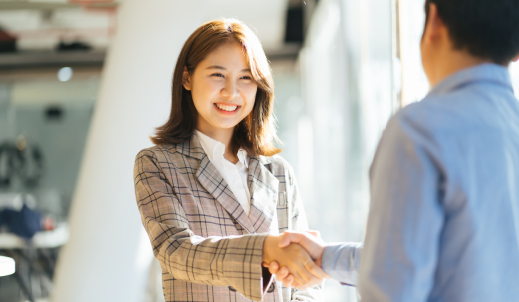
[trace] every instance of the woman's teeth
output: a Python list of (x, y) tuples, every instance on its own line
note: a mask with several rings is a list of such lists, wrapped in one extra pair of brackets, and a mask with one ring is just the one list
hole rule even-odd
[(214, 104), (220, 109), (226, 111), (234, 111), (239, 107), (237, 106), (230, 106), (226, 105)]

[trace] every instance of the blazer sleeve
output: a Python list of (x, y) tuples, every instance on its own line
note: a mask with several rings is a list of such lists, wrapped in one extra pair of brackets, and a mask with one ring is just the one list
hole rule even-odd
[(134, 170), (134, 175), (136, 198), (143, 225), (149, 236), (155, 256), (164, 268), (176, 279), (216, 286), (231, 286), (251, 300), (261, 301), (264, 293), (261, 267), (263, 246), (266, 235), (249, 235), (226, 237), (211, 237), (205, 238), (194, 234), (190, 229), (186, 215), (172, 187), (158, 163), (152, 150), (143, 150), (137, 155)]
[[(292, 220), (292, 230), (309, 230), (306, 214), (298, 187), (292, 168), (288, 166), (285, 171), (287, 186), (287, 196), (292, 204), (292, 215), (288, 218)], [(320, 285), (302, 290), (296, 288), (292, 288), (292, 292), (291, 301), (324, 301), (324, 294), (321, 286)]]

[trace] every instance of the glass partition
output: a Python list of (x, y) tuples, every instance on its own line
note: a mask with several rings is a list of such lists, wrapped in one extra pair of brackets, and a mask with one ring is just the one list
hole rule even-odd
[[(305, 46), (300, 55), (302, 95), (304, 112), (297, 121), (298, 135), (298, 178), (308, 217), (310, 228), (320, 230), (324, 241), (363, 241), (369, 201), (368, 170), (379, 139), (388, 119), (397, 107), (393, 82), (393, 36), (392, 7), (390, 1), (376, 0), (353, 1), (343, 0), (319, 1), (308, 31)], [(355, 288), (344, 286), (333, 280), (325, 284), (326, 301), (357, 301)]]
[[(0, 144), (6, 148), (10, 145), (15, 146), (24, 158), (23, 163), (26, 167), (12, 167), (17, 164), (5, 162), (16, 160), (9, 157), (7, 151), (2, 154), (1, 175), (8, 178), (0, 188), (0, 194), (29, 194), (33, 195), (40, 210), (58, 220), (64, 220), (72, 197), (93, 109), (98, 90), (101, 68), (84, 68), (57, 67), (38, 69), (17, 69), (5, 70), (0, 73), (0, 87), (2, 99), (0, 114)], [(34, 150), (38, 150), (39, 155), (35, 156)], [(22, 174), (25, 169), (30, 171)]]
[[(17, 265), (17, 271), (14, 276), (3, 277), (0, 281), (0, 300), (8, 302), (20, 301), (21, 297), (43, 301), (50, 296), (55, 261), (59, 252), (59, 247), (68, 241), (67, 218), (75, 188), (100, 82), (101, 67), (69, 66), (45, 67), (3, 68), (0, 72), (0, 210), (4, 213), (11, 210), (28, 215), (36, 211), (42, 216), (16, 216), (25, 221), (23, 228), (41, 221), (40, 231), (30, 240), (22, 242), (20, 225), (16, 232), (11, 224), (4, 223), (0, 235), (0, 254), (15, 258)], [(23, 205), (28, 206), (28, 211), (19, 208)]]

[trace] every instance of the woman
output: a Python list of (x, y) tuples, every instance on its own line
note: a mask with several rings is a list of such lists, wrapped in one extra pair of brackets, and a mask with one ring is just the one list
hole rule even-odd
[[(171, 115), (166, 124), (159, 128), (152, 140), (157, 146), (142, 151), (137, 155), (134, 172), (136, 196), (143, 224), (150, 238), (154, 253), (161, 265), (163, 273), (163, 288), (166, 301), (319, 301), (321, 295), (319, 286), (303, 290), (284, 288), (261, 265), (262, 261), (270, 262), (285, 252), (278, 248), (275, 234), (288, 230), (302, 230), (308, 227), (291, 167), (277, 154), (282, 152), (271, 143), (276, 137), (272, 122), (273, 100), (273, 81), (267, 59), (256, 36), (241, 21), (226, 19), (207, 23), (198, 28), (187, 40), (178, 58), (173, 78)], [(304, 268), (309, 255), (297, 245), (288, 247), (296, 256), (289, 258), (296, 271), (296, 282), (303, 283), (312, 278)]]

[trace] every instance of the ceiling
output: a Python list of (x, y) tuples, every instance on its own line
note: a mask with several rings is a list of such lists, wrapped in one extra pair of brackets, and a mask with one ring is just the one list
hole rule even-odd
[[(75, 41), (82, 41), (98, 50), (105, 50), (116, 32), (118, 11), (124, 9), (125, 1), (101, 0), (0, 0), (0, 26), (13, 35), (18, 37), (17, 45), (19, 51), (53, 50), (60, 41), (70, 42)], [(283, 48), (286, 22), (286, 13), (289, 5), (297, 5), (299, 0), (263, 0), (259, 1), (241, 0), (188, 0), (199, 2), (199, 10), (186, 9), (186, 14), (192, 15), (193, 19), (199, 20), (200, 24), (214, 18), (223, 17), (235, 17), (243, 21), (256, 31), (267, 52)], [(185, 9), (184, 0), (169, 0), (178, 2), (178, 9)], [(148, 0), (125, 0), (129, 1), (150, 1)]]

